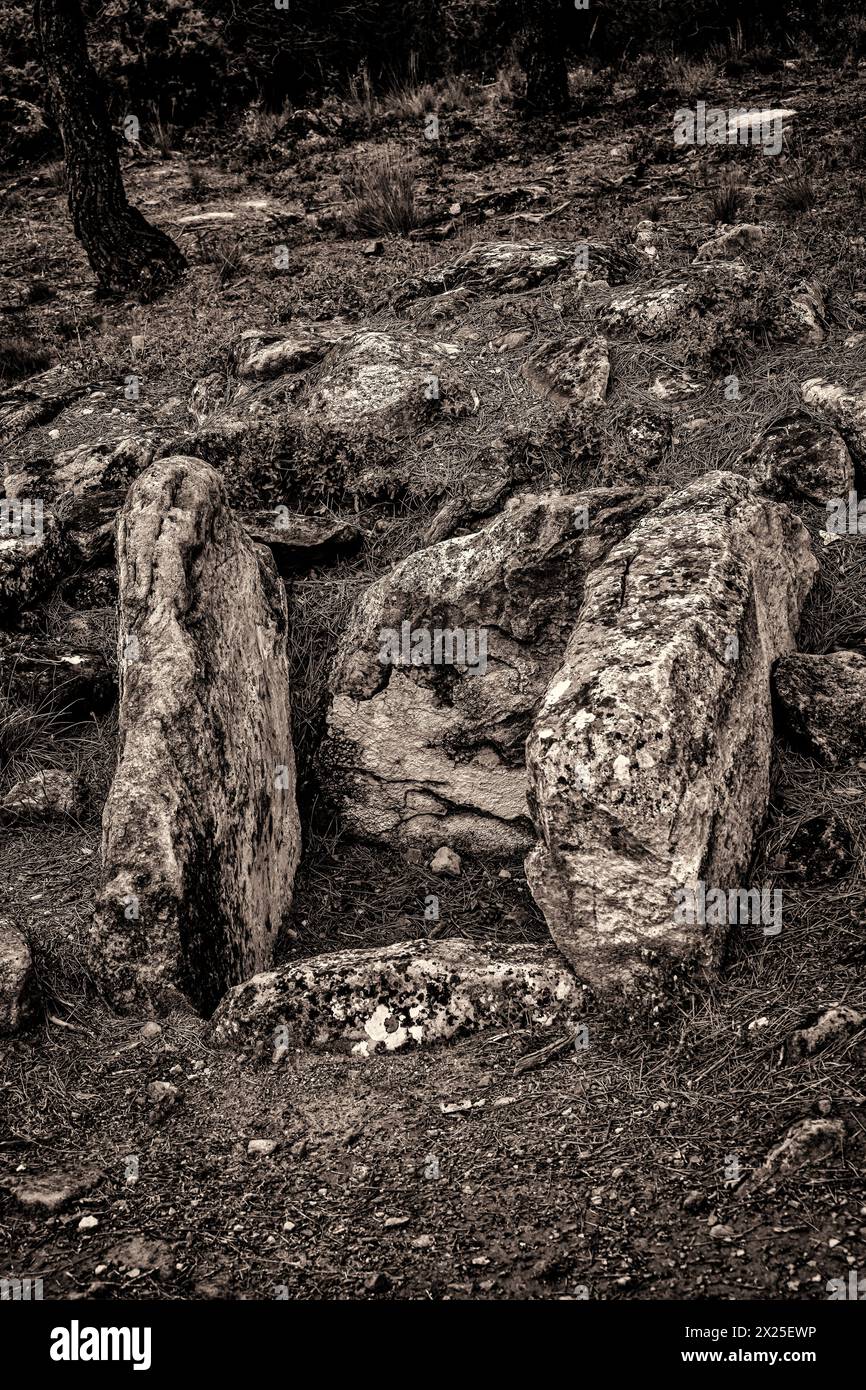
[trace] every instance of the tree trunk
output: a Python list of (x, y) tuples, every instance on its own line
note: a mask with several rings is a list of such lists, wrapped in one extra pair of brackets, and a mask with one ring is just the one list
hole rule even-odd
[(526, 77), (526, 107), (534, 113), (541, 114), (563, 112), (567, 109), (569, 101), (563, 13), (563, 0), (523, 0), (523, 13), (521, 61)]
[(135, 292), (143, 298), (151, 298), (176, 280), (187, 264), (180, 250), (164, 232), (150, 224), (128, 201), (123, 185), (116, 143), (96, 73), (89, 59), (80, 0), (36, 0), (36, 26), (54, 114), (59, 127), (64, 147), (69, 207), (75, 232), (102, 287), (113, 292)]

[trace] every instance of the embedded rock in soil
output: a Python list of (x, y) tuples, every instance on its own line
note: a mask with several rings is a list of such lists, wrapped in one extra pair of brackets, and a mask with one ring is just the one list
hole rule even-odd
[(81, 790), (77, 776), (63, 769), (45, 769), (24, 780), (17, 782), (0, 796), (0, 824), (4, 824), (68, 816), (75, 817), (83, 810)]
[(805, 1118), (793, 1123), (783, 1138), (769, 1150), (764, 1161), (737, 1189), (737, 1197), (744, 1197), (771, 1182), (779, 1181), (813, 1167), (827, 1163), (841, 1154), (846, 1134), (846, 1126), (842, 1120)]
[(774, 690), (784, 732), (811, 756), (831, 766), (866, 752), (866, 655), (858, 651), (839, 651), (826, 654), (793, 654), (780, 660), (774, 671)]
[(244, 380), (269, 380), (288, 373), (295, 373), (319, 362), (335, 344), (352, 331), (348, 325), (337, 321), (327, 324), (293, 325), (290, 332), (280, 334), (248, 330), (242, 334), (234, 355), (238, 376)]
[(212, 1020), (214, 1041), (279, 1061), (289, 1048), (303, 1047), (368, 1055), (441, 1042), (489, 1027), (521, 1023), (543, 1028), (553, 1024), (576, 1025), (583, 992), (562, 957), (551, 945), (503, 945), (450, 937), (441, 941), (413, 940), (382, 948), (340, 951), (293, 963), (257, 976), (227, 993)]
[(849, 1036), (861, 1029), (866, 1021), (864, 1015), (851, 1007), (840, 1005), (832, 1005), (813, 1018), (812, 1022), (794, 1031), (787, 1040), (784, 1048), (786, 1060), (793, 1061), (814, 1055), (833, 1043)]
[(607, 332), (633, 334), (641, 338), (652, 339), (667, 337), (684, 322), (706, 296), (716, 299), (732, 298), (740, 293), (750, 274), (745, 267), (737, 263), (723, 262), (698, 268), (693, 274), (668, 273), (652, 284), (644, 283), (615, 291), (600, 321)]
[(113, 701), (115, 682), (104, 656), (99, 651), (30, 633), (0, 632), (0, 686), (10, 700), (45, 707), (50, 703), (63, 711), (65, 717), (77, 717), (80, 713), (103, 708)]
[(22, 934), (8, 921), (0, 920), (0, 1035), (12, 1035), (27, 1026), (33, 1016), (35, 989), (32, 958), (29, 946)]
[(541, 839), (527, 859), (527, 879), (555, 940), (581, 976), (598, 988), (633, 987), (652, 970), (651, 955), (674, 962), (694, 956), (703, 964), (713, 964), (723, 942), (701, 922), (699, 887), (735, 889), (748, 865), (755, 835), (767, 807), (771, 745), (770, 668), (777, 656), (792, 649), (800, 611), (817, 569), (806, 528), (786, 507), (763, 498), (741, 476), (713, 472), (666, 500), (613, 549), (587, 580), (579, 620), (538, 712), (526, 747), (530, 802)]
[(420, 297), (437, 295), (457, 289), (467, 289), (482, 295), (497, 295), (530, 289), (573, 268), (581, 248), (578, 243), (562, 246), (540, 243), (514, 242), (478, 243), (454, 258), (433, 267), (429, 271), (405, 281), (397, 290), (393, 300), (398, 309)]
[(801, 391), (804, 402), (838, 429), (853, 455), (856, 463), (866, 466), (866, 378), (860, 378), (851, 390), (839, 383), (834, 383), (822, 377), (814, 377), (802, 383)]
[(174, 457), (155, 462), (133, 485), (118, 524), (121, 678), (119, 763), (103, 815), (103, 858), (106, 882), (99, 904), (95, 932), (101, 971), (110, 995), (123, 1006), (142, 996), (169, 1003), (182, 991), (202, 1010), (210, 1010), (227, 988), (270, 964), (273, 944), (290, 900), (299, 849), (286, 644), (286, 595), (268, 552), (250, 541), (229, 508), (219, 474), (196, 458)]
[(370, 329), (357, 334), (336, 353), (329, 370), (321, 377), (308, 402), (310, 417), (330, 427), (377, 430), (387, 426), (418, 424), (433, 415), (446, 397), (453, 406), (456, 396), (453, 380), (453, 368), (462, 351), (457, 344), (431, 341), (413, 333), (400, 335)]
[(18, 514), (9, 504), (0, 518), (0, 614), (13, 614), (40, 598), (65, 572), (68, 556), (68, 542), (56, 513), (44, 505), (38, 497), (30, 497)]
[(854, 483), (853, 462), (843, 439), (835, 429), (800, 412), (795, 412), (771, 424), (750, 446), (738, 463), (768, 495), (783, 498), (799, 496), (818, 504), (847, 496)]
[(699, 264), (716, 260), (731, 260), (741, 256), (745, 252), (762, 246), (765, 240), (766, 232), (762, 226), (754, 224), (738, 224), (726, 228), (717, 235), (703, 243), (698, 249), (693, 264)]
[(524, 743), (537, 705), (565, 647), (580, 608), (586, 575), (661, 497), (659, 492), (610, 488), (581, 493), (519, 496), (481, 531), (434, 545), (413, 555), (369, 587), (354, 608), (336, 656), (328, 733), (321, 752), (323, 778), (341, 809), (346, 829), (362, 838), (501, 852), (526, 849), (533, 839), (526, 798)]
[(240, 518), (249, 536), (254, 540), (269, 547), (280, 574), (289, 574), (299, 569), (330, 562), (359, 548), (363, 538), (360, 530), (354, 523), (338, 520), (333, 517), (290, 513), (286, 506), (250, 514), (242, 514)]
[(48, 1171), (40, 1173), (17, 1173), (0, 1179), (0, 1184), (21, 1207), (29, 1211), (51, 1215), (62, 1210), (89, 1192), (102, 1181), (105, 1173), (94, 1167), (82, 1167), (78, 1169)]
[(536, 350), (524, 363), (523, 371), (528, 380), (541, 387), (551, 399), (565, 404), (600, 405), (606, 396), (610, 370), (606, 339), (600, 336), (595, 338), (578, 337), (566, 339), (555, 339)]

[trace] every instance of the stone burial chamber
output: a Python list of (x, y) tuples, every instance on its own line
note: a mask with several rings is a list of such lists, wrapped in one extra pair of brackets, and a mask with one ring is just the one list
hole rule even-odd
[(188, 1000), (208, 1014), (229, 987), (268, 967), (280, 925), (290, 904), (300, 842), (290, 718), (286, 595), (268, 550), (252, 541), (229, 507), (220, 475), (197, 458), (176, 456), (155, 461), (134, 482), (119, 518), (117, 536), (119, 605), (120, 731), (118, 763), (103, 815), (103, 885), (93, 926), (95, 970), (111, 1000), (122, 1008), (147, 1003), (159, 1009)]

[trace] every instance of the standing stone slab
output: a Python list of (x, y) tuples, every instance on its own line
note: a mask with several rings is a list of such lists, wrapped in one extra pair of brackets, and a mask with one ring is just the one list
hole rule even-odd
[(121, 689), (119, 764), (103, 815), (103, 857), (106, 882), (98, 910), (96, 932), (109, 992), (121, 1006), (142, 995), (164, 1004), (185, 993), (202, 1011), (210, 1011), (227, 988), (270, 965), (273, 944), (290, 901), (299, 848), (286, 643), (287, 599), (268, 552), (252, 543), (228, 507), (219, 474), (198, 459), (174, 456), (154, 463), (133, 485), (118, 524)]
[(787, 507), (759, 496), (741, 476), (716, 472), (698, 480), (647, 516), (588, 579), (579, 622), (537, 715), (526, 749), (530, 798), (541, 839), (527, 859), (527, 877), (556, 942), (580, 974), (597, 988), (632, 986), (651, 970), (653, 953), (675, 960), (694, 955), (711, 965), (721, 944), (718, 932), (676, 919), (682, 889), (738, 887), (767, 804), (772, 730), (769, 668), (778, 656), (792, 649), (802, 604), (817, 570), (806, 529)]
[[(406, 559), (368, 589), (355, 606), (337, 654), (328, 735), (321, 754), (326, 783), (337, 800), (347, 829), (361, 838), (502, 853), (526, 850), (534, 839), (526, 799), (524, 744), (535, 710), (560, 659), (580, 608), (586, 575), (659, 499), (661, 492), (611, 488), (572, 494), (523, 495), (480, 531), (438, 543)], [(476, 664), (447, 660), (459, 652), (461, 640)], [(436, 663), (435, 633), (441, 633), (443, 661)], [(397, 651), (392, 655), (385, 634), (392, 634)], [(429, 637), (431, 661), (421, 650)]]

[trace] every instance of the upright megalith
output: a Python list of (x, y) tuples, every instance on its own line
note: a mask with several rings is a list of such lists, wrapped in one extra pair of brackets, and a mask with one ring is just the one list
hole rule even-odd
[(740, 886), (768, 800), (772, 730), (770, 670), (777, 657), (792, 650), (801, 608), (817, 569), (806, 529), (787, 507), (762, 496), (741, 476), (715, 472), (699, 479), (648, 514), (587, 578), (580, 618), (537, 714), (527, 745), (529, 796), (540, 839), (527, 858), (527, 878), (557, 944), (581, 976), (598, 988), (632, 987), (653, 970), (656, 958), (676, 962), (693, 957), (706, 966), (716, 958), (724, 935), (701, 908), (710, 889), (733, 890)]
[(104, 885), (95, 926), (100, 971), (110, 995), (123, 1006), (143, 997), (160, 1006), (186, 995), (201, 1011), (210, 1012), (226, 989), (268, 966), (283, 916), (289, 907), (299, 848), (286, 643), (287, 611), (285, 592), (268, 551), (252, 542), (231, 512), (220, 476), (195, 457), (171, 457), (154, 462), (134, 483), (120, 517), (117, 536), (121, 671), (119, 762), (103, 815)]

